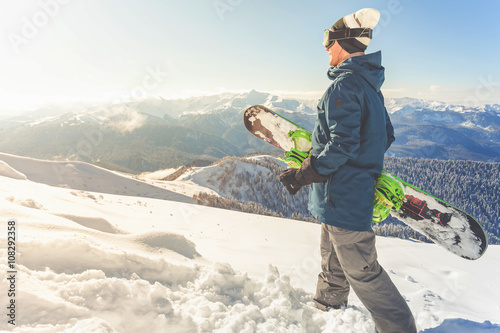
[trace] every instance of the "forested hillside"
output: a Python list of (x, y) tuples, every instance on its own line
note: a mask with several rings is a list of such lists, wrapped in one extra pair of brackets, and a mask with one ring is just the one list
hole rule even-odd
[[(385, 163), (385, 169), (406, 181), (470, 213), (478, 219), (488, 233), (490, 244), (500, 244), (500, 229), (499, 225), (500, 217), (499, 195), (500, 191), (500, 163), (494, 163), (463, 161), (449, 161), (406, 158), (397, 158), (387, 157)], [(216, 185), (216, 189), (224, 198), (203, 194), (195, 196), (199, 203), (224, 208), (269, 215), (288, 217), (315, 222), (307, 211), (308, 193), (308, 187), (302, 189), (292, 198), (278, 180), (279, 173), (285, 168), (274, 161), (265, 159), (231, 158), (226, 158), (218, 163), (223, 171), (213, 175), (209, 182)], [(374, 230), (380, 235), (404, 238), (415, 238), (426, 242), (425, 238), (395, 218), (390, 217), (385, 221), (379, 224), (374, 225)], [(237, 168), (236, 163), (248, 163), (259, 167), (259, 171), (255, 173), (250, 172), (247, 168)], [(244, 191), (239, 190), (244, 187)]]
[[(301, 220), (314, 221), (307, 210), (308, 194), (308, 188), (303, 188), (294, 196), (290, 196), (286, 190), (279, 181), (279, 173), (285, 169), (274, 160), (231, 157), (227, 157), (216, 163), (219, 167), (210, 174), (207, 180), (209, 187), (217, 191), (222, 197), (201, 193), (195, 197), (199, 203), (222, 208), (232, 209), (266, 215), (295, 218)], [(242, 164), (254, 166), (250, 168), (242, 167)]]

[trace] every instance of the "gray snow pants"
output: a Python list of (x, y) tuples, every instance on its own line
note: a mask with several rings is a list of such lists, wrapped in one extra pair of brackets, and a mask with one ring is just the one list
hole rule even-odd
[(350, 286), (363, 304), (371, 314), (379, 333), (416, 333), (415, 320), (407, 304), (388, 275), (378, 262), (375, 246), (375, 235), (373, 230), (362, 232), (346, 230), (322, 223), (321, 242), (322, 271), (318, 277), (317, 289), (314, 301), (319, 308), (324, 309), (328, 307), (337, 307), (347, 303)]

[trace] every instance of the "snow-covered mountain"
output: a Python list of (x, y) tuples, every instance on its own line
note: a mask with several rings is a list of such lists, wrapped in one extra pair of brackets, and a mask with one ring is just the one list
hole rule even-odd
[(468, 107), (461, 105), (452, 105), (440, 102), (406, 98), (400, 99), (387, 99), (386, 105), (396, 130), (397, 140), (389, 152), (395, 156), (404, 156), (447, 159), (464, 159), (488, 161), (499, 161), (500, 147), (500, 105), (496, 104), (477, 107)]
[(488, 104), (476, 107), (452, 104), (438, 101), (420, 99), (410, 98), (390, 98), (385, 100), (385, 106), (390, 114), (401, 113), (409, 114), (411, 113), (425, 111), (453, 112), (460, 113), (476, 113), (487, 112), (500, 113), (500, 104)]
[(314, 111), (297, 101), (284, 99), (269, 94), (252, 91), (245, 94), (226, 94), (180, 100), (151, 99), (129, 103), (91, 106), (87, 109), (54, 114), (44, 109), (38, 118), (34, 112), (6, 120), (0, 123), (0, 150), (38, 158), (61, 159), (71, 159), (95, 163), (112, 168), (134, 172), (151, 171), (167, 167), (176, 167), (195, 161), (199, 164), (211, 163), (225, 156), (242, 156), (248, 151), (268, 149), (265, 144), (249, 135), (242, 125), (242, 112), (246, 106), (254, 104), (264, 104), (274, 108), (283, 107), (294, 117), (298, 119), (303, 115), (309, 115), (308, 125), (312, 125)]
[[(2, 212), (0, 256), (7, 258), (7, 221), (15, 221), (17, 230), (15, 263), (16, 277), (16, 297), (3, 295), (2, 300), (16, 302), (15, 328), (5, 320), (0, 321), (0, 330), (19, 332), (348, 332), (375, 332), (369, 313), (352, 292), (348, 308), (325, 313), (314, 308), (312, 301), (317, 275), (320, 268), (319, 245), (319, 225), (193, 205), (179, 198), (189, 199), (195, 185), (167, 189), (165, 184), (148, 185), (132, 177), (82, 163), (40, 161), (3, 154), (0, 159), (0, 208)], [(500, 248), (492, 245), (479, 261), (465, 261), (433, 245), (377, 236), (379, 260), (407, 300), (415, 316), (419, 332), (500, 332), (500, 291), (498, 284)], [(8, 291), (7, 274), (12, 268), (3, 260), (0, 264), (0, 289)]]
[[(250, 135), (243, 126), (242, 113), (249, 105), (260, 104), (265, 105), (306, 128), (313, 128), (316, 111), (308, 106), (312, 104), (253, 90), (246, 93), (231, 93), (178, 100), (166, 100), (159, 98), (119, 104), (104, 104), (91, 106), (84, 109), (77, 105), (74, 110), (44, 109), (38, 114), (34, 112), (0, 122), (0, 151), (40, 158), (81, 160), (132, 172), (142, 172), (183, 165), (195, 160), (201, 160), (200, 164), (206, 164), (228, 155), (239, 156), (258, 151), (275, 152), (279, 151)], [(396, 130), (396, 141), (388, 152), (391, 156), (448, 159), (465, 159), (485, 161), (500, 161), (500, 104), (470, 107), (416, 99), (386, 99), (386, 105)]]
[[(228, 93), (217, 95), (174, 100), (167, 100), (160, 98), (152, 98), (131, 102), (112, 104), (103, 104), (91, 106), (82, 109), (80, 105), (73, 111), (69, 105), (66, 109), (56, 108), (52, 110), (47, 107), (38, 111), (28, 112), (23, 115), (11, 118), (1, 123), (0, 128), (14, 127), (22, 125), (31, 127), (41, 125), (47, 125), (55, 123), (63, 125), (73, 125), (77, 123), (92, 123), (101, 125), (126, 120), (130, 122), (139, 117), (153, 116), (167, 121), (173, 119), (188, 119), (194, 115), (225, 113), (228, 109), (240, 111), (250, 105), (261, 104), (274, 109), (282, 109), (291, 112), (314, 114), (315, 112), (303, 103), (290, 99), (284, 99), (278, 96), (253, 90), (247, 93)], [(136, 123), (141, 124), (141, 119), (137, 119)]]

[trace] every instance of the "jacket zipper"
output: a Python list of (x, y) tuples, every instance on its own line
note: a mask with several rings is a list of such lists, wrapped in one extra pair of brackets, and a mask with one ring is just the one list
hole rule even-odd
[(333, 176), (333, 173), (332, 173), (329, 178), (327, 182), (327, 188), (328, 200), (331, 204), (332, 202), (330, 196), (330, 189)]

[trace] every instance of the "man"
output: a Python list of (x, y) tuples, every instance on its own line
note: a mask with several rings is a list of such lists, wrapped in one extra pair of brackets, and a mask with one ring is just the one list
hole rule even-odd
[(280, 174), (280, 179), (293, 196), (301, 187), (311, 184), (309, 210), (322, 223), (321, 240), (322, 272), (318, 275), (317, 289), (314, 301), (321, 310), (338, 309), (347, 305), (350, 286), (371, 314), (378, 332), (416, 333), (415, 321), (407, 304), (377, 260), (374, 232), (371, 228), (375, 181), (382, 171), (384, 153), (394, 140), (394, 131), (386, 110), (380, 89), (384, 79), (384, 69), (381, 65), (381, 53), (364, 54), (372, 36), (371, 32), (380, 19), (380, 13), (374, 9), (363, 9), (338, 20), (331, 29), (325, 31), (324, 45), (330, 55), (328, 76), (333, 82), (319, 102), (316, 122), (312, 137), (311, 157), (304, 160), (300, 169), (289, 169)]

